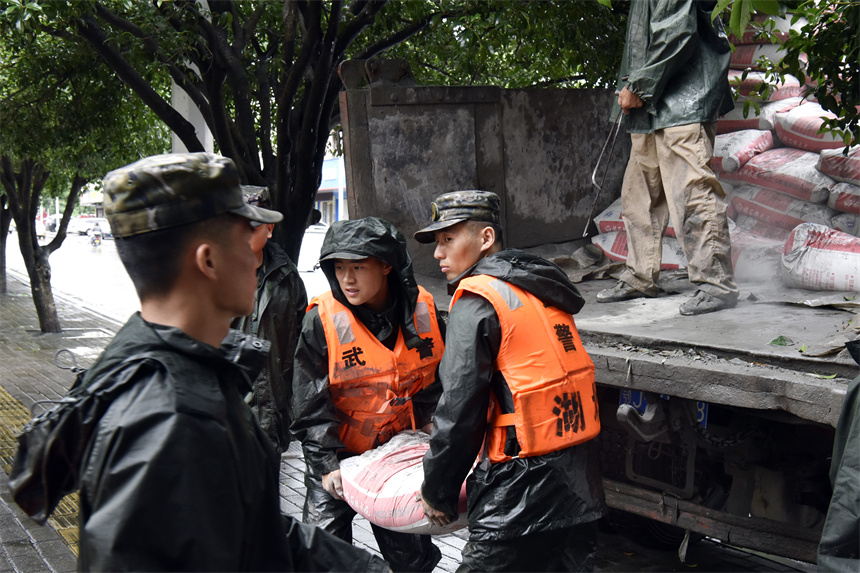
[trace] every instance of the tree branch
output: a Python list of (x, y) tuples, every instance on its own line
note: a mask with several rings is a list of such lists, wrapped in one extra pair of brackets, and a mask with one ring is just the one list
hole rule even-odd
[(189, 74), (184, 71), (172, 60), (166, 56), (157, 42), (141, 28), (129, 21), (120, 17), (100, 3), (96, 3), (96, 12), (104, 21), (118, 29), (126, 32), (140, 40), (143, 48), (152, 55), (155, 60), (164, 64), (173, 80), (189, 96), (201, 113), (209, 128), (212, 129), (212, 113), (208, 100), (199, 90), (199, 83), (196, 79), (196, 74)]
[(193, 125), (183, 117), (153, 89), (149, 83), (145, 80), (123, 56), (109, 45), (106, 36), (97, 23), (91, 16), (84, 16), (78, 23), (78, 30), (81, 35), (106, 62), (122, 81), (127, 84), (156, 115), (178, 136), (189, 151), (204, 151), (203, 147), (197, 136)]

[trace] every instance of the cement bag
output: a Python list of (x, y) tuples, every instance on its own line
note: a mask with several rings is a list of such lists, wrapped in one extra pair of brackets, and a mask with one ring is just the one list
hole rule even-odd
[(795, 228), (785, 244), (780, 266), (780, 275), (784, 283), (789, 287), (831, 291), (860, 291), (860, 239), (822, 225), (807, 223)]
[(712, 161), (712, 167), (716, 173), (736, 171), (755, 156), (773, 148), (773, 136), (770, 131), (754, 130), (750, 129), (716, 136)]
[(769, 150), (755, 156), (737, 171), (722, 173), (720, 177), (731, 182), (745, 183), (783, 193), (808, 202), (823, 203), (828, 200), (834, 181), (819, 171), (815, 166), (818, 160), (818, 154), (791, 148), (778, 148)]
[(845, 145), (841, 138), (828, 133), (818, 133), (826, 118), (836, 118), (834, 114), (824, 110), (817, 102), (807, 102), (785, 113), (776, 114), (774, 127), (777, 137), (786, 146), (818, 153), (826, 149), (844, 148)]
[(735, 278), (741, 281), (750, 282), (771, 282), (777, 275), (781, 254), (784, 244), (784, 240), (769, 239), (755, 236), (745, 231), (737, 225), (730, 226), (731, 238), (732, 260)]
[[(600, 234), (592, 237), (592, 242), (602, 250), (611, 261), (621, 262), (626, 261), (628, 256), (627, 236), (625, 231), (612, 232)], [(687, 260), (677, 239), (673, 237), (664, 237), (662, 243), (662, 253), (661, 270), (673, 270), (687, 267)]]
[(765, 189), (750, 185), (746, 185), (735, 189), (731, 198), (731, 202), (738, 214), (747, 215), (763, 222), (789, 230), (805, 222), (812, 222), (832, 226), (833, 218), (840, 213), (825, 206), (796, 199), (784, 194), (769, 189)]
[[(736, 47), (730, 58), (730, 69), (743, 70), (749, 68), (756, 70), (763, 69), (757, 64), (760, 58), (765, 57), (773, 63), (778, 63), (783, 59), (785, 52), (781, 45), (776, 44), (758, 43), (760, 44), (741, 45)], [(807, 61), (803, 57), (802, 61)]]
[[(621, 204), (621, 197), (614, 202), (594, 219), (596, 225), (598, 229), (599, 233), (607, 233), (617, 231), (626, 231), (622, 217)], [(675, 231), (670, 222), (665, 233), (666, 236), (675, 237)]]
[(734, 221), (737, 228), (742, 231), (752, 236), (764, 239), (769, 239), (777, 241), (782, 245), (790, 233), (790, 230), (761, 221), (747, 215), (740, 214), (735, 217)]
[(772, 102), (760, 103), (758, 114), (754, 106), (750, 106), (747, 117), (744, 117), (744, 109), (745, 105), (743, 101), (736, 102), (734, 109), (717, 120), (716, 134), (723, 134), (748, 129), (770, 131), (774, 130), (773, 121), (775, 114), (787, 112), (799, 105), (804, 101), (802, 97), (792, 97)]
[(835, 229), (855, 236), (860, 236), (860, 215), (852, 213), (838, 213), (833, 216), (830, 226)]
[(842, 154), (842, 149), (824, 150), (820, 152), (819, 159), (817, 167), (821, 172), (835, 180), (856, 185), (860, 185), (860, 146), (855, 146), (849, 150), (847, 156)]
[[(729, 84), (738, 89), (740, 100), (751, 97), (757, 99), (761, 99), (757, 91), (760, 85), (768, 80), (764, 72), (754, 71), (748, 73), (746, 78), (742, 79), (744, 71), (730, 69), (728, 73)], [(772, 87), (766, 101), (777, 101), (795, 97), (804, 96), (806, 91), (806, 86), (802, 85), (796, 77), (790, 75), (786, 75), (785, 80)]]
[(458, 508), (460, 514), (457, 520), (444, 527), (431, 525), (424, 515), (421, 502), (414, 499), (420, 489), (424, 477), (422, 460), (429, 447), (430, 436), (423, 432), (404, 431), (396, 435), (385, 444), (361, 455), (344, 459), (340, 464), (344, 500), (360, 515), (372, 523), (390, 530), (408, 533), (433, 535), (450, 533), (468, 526), (465, 482), (461, 490)]
[(837, 183), (831, 188), (830, 195), (827, 204), (829, 207), (841, 212), (855, 214), (860, 214), (860, 186), (847, 183)]

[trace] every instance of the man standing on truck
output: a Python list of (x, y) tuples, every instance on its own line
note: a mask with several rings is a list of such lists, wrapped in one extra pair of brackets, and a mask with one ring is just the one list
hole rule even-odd
[(499, 196), (487, 191), (459, 191), (440, 195), (433, 204), (433, 223), (414, 235), (420, 243), (436, 242), (435, 257), (454, 292), (447, 330), (446, 347), (438, 372), (444, 390), (435, 413), (430, 449), (424, 459), (425, 480), (420, 493), (425, 514), (430, 522), (440, 526), (452, 522), (462, 484), (480, 454), (478, 462), (468, 479), (469, 535), (459, 571), (593, 571), (598, 521), (604, 510), (602, 485), (593, 449), (586, 443), (600, 431), (595, 391), (594, 367), (582, 344), (572, 317), (585, 304), (579, 292), (558, 267), (541, 258), (513, 249), (503, 249)]
[(734, 107), (727, 78), (730, 54), (730, 46), (720, 20), (710, 17), (716, 1), (676, 0), (634, 0), (630, 7), (626, 44), (621, 65), (618, 104), (626, 116), (633, 146), (622, 186), (622, 214), (628, 239), (627, 267), (616, 286), (598, 293), (597, 302), (613, 302), (636, 298), (657, 296), (664, 232), (671, 217), (688, 262), (689, 279), (697, 288), (696, 293), (679, 307), (680, 314), (686, 316), (702, 314), (736, 306), (738, 293), (733, 273), (725, 194), (710, 166), (717, 118)]

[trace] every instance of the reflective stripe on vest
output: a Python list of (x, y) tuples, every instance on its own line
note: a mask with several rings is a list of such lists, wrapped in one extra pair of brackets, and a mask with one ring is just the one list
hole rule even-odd
[(513, 459), (504, 453), (507, 426), (514, 425), (520, 449), (518, 457), (539, 456), (584, 442), (596, 436), (600, 431), (593, 363), (584, 349), (572, 316), (554, 307), (547, 307), (536, 297), (524, 290), (491, 276), (479, 275), (462, 279), (452, 299), (452, 308), (464, 291), (472, 292), (488, 300), (494, 306), (502, 331), (502, 339), (495, 366), (503, 375), (513, 397), (514, 413), (503, 413), (494, 394), (490, 401), (487, 447), (490, 460), (495, 463)]
[(397, 432), (415, 425), (411, 397), (435, 380), (436, 368), (444, 350), (444, 343), (439, 328), (432, 296), (419, 285), (419, 297), (413, 317), (418, 334), (426, 341), (423, 345), (414, 349), (407, 349), (401, 329), (393, 351), (384, 346), (347, 307), (336, 300), (330, 291), (313, 299), (308, 308), (318, 307), (328, 349), (329, 388), (341, 422), (339, 434), (347, 452), (360, 454), (385, 442)]

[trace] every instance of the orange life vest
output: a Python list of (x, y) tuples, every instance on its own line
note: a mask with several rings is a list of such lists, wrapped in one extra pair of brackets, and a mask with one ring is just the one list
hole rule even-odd
[(547, 307), (536, 297), (524, 290), (491, 276), (479, 275), (462, 279), (452, 299), (451, 308), (465, 291), (476, 293), (491, 302), (498, 316), (502, 332), (502, 339), (495, 366), (503, 375), (513, 396), (514, 413), (503, 413), (495, 395), (491, 397), (488, 415), (489, 426), (486, 445), (490, 460), (495, 463), (509, 461), (512, 457), (504, 453), (507, 426), (514, 425), (520, 449), (518, 457), (540, 456), (593, 439), (600, 431), (593, 362), (584, 349), (572, 316), (554, 307)]
[(329, 388), (341, 422), (339, 434), (347, 452), (359, 454), (384, 443), (396, 433), (410, 427), (416, 430), (411, 397), (435, 380), (436, 369), (444, 350), (444, 344), (438, 324), (432, 295), (419, 286), (418, 302), (413, 316), (417, 333), (425, 340), (424, 344), (414, 349), (407, 349), (401, 328), (393, 351), (384, 346), (347, 307), (336, 300), (330, 291), (313, 299), (307, 309), (319, 306), (319, 315), (325, 332), (329, 362)]

